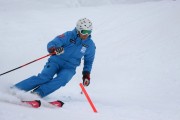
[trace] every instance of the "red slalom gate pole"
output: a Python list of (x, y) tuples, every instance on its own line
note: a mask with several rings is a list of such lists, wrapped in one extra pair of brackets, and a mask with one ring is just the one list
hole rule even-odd
[(8, 71), (1, 74), (0, 75), (1, 76), (8, 73), (21, 68), (30, 64), (37, 61), (49, 56), (54, 55), (56, 53), (51, 53), (49, 54), (44, 56), (32, 61), (18, 67)]
[(97, 111), (92, 101), (89, 96), (82, 83), (79, 84), (82, 90), (82, 91), (87, 99), (94, 112), (97, 113)]

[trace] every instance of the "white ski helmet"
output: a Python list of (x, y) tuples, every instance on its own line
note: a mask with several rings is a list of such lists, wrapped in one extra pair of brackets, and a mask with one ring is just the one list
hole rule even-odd
[(92, 31), (93, 25), (92, 27), (92, 23), (89, 19), (85, 18), (83, 18), (79, 20), (78, 21), (76, 25), (76, 29), (79, 31), (84, 30), (88, 30)]

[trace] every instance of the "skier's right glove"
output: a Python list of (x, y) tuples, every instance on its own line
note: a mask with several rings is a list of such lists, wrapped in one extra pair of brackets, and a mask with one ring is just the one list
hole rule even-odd
[(62, 47), (58, 47), (60, 48), (56, 48), (55, 51), (56, 55), (59, 55), (64, 53), (64, 48)]
[(49, 53), (55, 53), (57, 55), (63, 54), (64, 52), (64, 48), (62, 47), (54, 48), (56, 47), (52, 47), (48, 49)]

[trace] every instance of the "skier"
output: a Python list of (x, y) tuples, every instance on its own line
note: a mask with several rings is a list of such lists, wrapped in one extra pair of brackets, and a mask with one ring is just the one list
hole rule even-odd
[(91, 40), (92, 27), (92, 23), (89, 19), (85, 18), (82, 19), (78, 20), (78, 21), (74, 30), (65, 32), (65, 33), (56, 37), (51, 41), (47, 44), (47, 49), (49, 53), (55, 53), (55, 55), (52, 55), (48, 60), (48, 61), (41, 72), (36, 76), (31, 76), (31, 77), (20, 82), (14, 85), (15, 88), (26, 91), (30, 91), (35, 94), (36, 94), (42, 98), (50, 94), (55, 91), (61, 87), (66, 85), (76, 73), (76, 67), (80, 65), (82, 57), (84, 57), (84, 65), (82, 73), (83, 75), (82, 79), (83, 81), (83, 85), (87, 87), (90, 83), (90, 75), (95, 55), (95, 50), (96, 48), (94, 43), (92, 39)]

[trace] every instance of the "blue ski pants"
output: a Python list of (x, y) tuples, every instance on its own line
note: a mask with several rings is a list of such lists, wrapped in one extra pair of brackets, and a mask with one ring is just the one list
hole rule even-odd
[[(76, 72), (75, 73), (75, 68), (71, 67), (67, 67), (62, 65), (60, 65), (54, 62), (50, 61), (48, 62), (47, 62), (45, 66), (41, 73), (40, 72), (37, 76), (33, 76), (20, 82), (16, 84), (15, 85), (16, 88), (26, 91), (28, 91), (32, 90), (36, 93), (42, 97), (44, 97), (48, 95), (58, 89), (62, 86), (65, 86), (71, 79)], [(54, 75), (57, 74), (57, 76)]]

